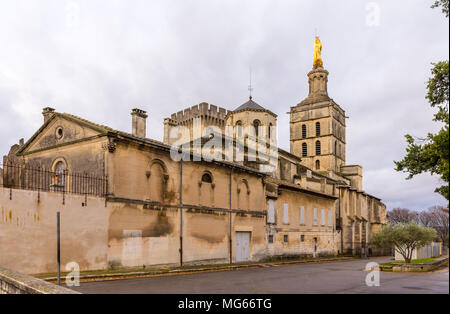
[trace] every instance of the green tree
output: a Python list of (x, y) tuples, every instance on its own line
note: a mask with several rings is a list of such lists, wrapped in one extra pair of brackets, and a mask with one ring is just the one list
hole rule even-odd
[(442, 11), (448, 18), (449, 12), (449, 0), (436, 0), (432, 6), (431, 7), (431, 8), (442, 7)]
[[(412, 179), (415, 175), (426, 172), (439, 175), (443, 184), (434, 190), (449, 200), (449, 60), (435, 63), (432, 63), (433, 67), (431, 71), (432, 75), (427, 84), (427, 93), (426, 98), (432, 107), (438, 110), (434, 117), (433, 121), (444, 123), (444, 125), (437, 134), (429, 133), (426, 138), (415, 138), (409, 134), (405, 135), (406, 141), (408, 145), (406, 149), (407, 155), (400, 161), (394, 161), (396, 166), (395, 170), (405, 172), (409, 174), (407, 179)], [(431, 8), (441, 7), (443, 13), (448, 17), (449, 11), (449, 0), (436, 0)]]
[(371, 235), (371, 243), (380, 248), (394, 248), (402, 255), (405, 260), (405, 263), (411, 263), (412, 255), (416, 248), (420, 248), (429, 244), (437, 237), (436, 231), (432, 228), (428, 227), (422, 227), (415, 223), (411, 222), (407, 224), (386, 225), (377, 233)]

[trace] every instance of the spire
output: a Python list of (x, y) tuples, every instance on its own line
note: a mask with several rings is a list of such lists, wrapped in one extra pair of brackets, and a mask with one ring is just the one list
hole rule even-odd
[(248, 88), (249, 92), (249, 99), (252, 100), (252, 93), (253, 89), (252, 84), (252, 80), (251, 82), (252, 77), (251, 66), (249, 69), (249, 84)]
[(328, 71), (324, 69), (321, 54), (322, 45), (318, 36), (316, 37), (313, 50), (314, 54), (314, 60), (313, 69), (308, 73), (308, 77), (309, 91), (308, 95), (299, 105), (311, 104), (325, 101), (329, 101), (331, 99), (328, 95), (328, 90), (327, 86), (328, 82)]

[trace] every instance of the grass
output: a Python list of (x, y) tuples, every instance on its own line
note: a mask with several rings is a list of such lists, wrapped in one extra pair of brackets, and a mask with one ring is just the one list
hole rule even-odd
[[(437, 258), (425, 258), (423, 259), (417, 259), (411, 260), (411, 264), (418, 264), (427, 263), (432, 261), (436, 259)], [(396, 261), (392, 262), (379, 264), (382, 266), (392, 266), (393, 263), (405, 263), (405, 261)]]

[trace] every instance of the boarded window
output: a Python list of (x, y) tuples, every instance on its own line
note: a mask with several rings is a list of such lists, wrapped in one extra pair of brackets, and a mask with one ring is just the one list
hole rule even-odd
[(283, 220), (284, 224), (288, 224), (289, 222), (288, 209), (288, 205), (286, 202), (284, 205), (284, 218)]
[(303, 225), (305, 224), (305, 210), (304, 206), (301, 206), (300, 209), (300, 224)]
[(324, 226), (325, 224), (325, 211), (323, 208), (321, 211), (321, 225)]
[(332, 222), (332, 216), (333, 218), (332, 210), (328, 210), (328, 226), (332, 226), (333, 225)]
[(268, 215), (267, 222), (270, 223), (275, 223), (275, 216), (274, 201), (272, 200), (268, 200)]
[(317, 223), (317, 208), (314, 208), (313, 213), (313, 224), (316, 225), (317, 225), (318, 221)]

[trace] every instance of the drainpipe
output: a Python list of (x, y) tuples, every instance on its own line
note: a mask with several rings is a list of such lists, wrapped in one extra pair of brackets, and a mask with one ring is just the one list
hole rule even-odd
[(180, 184), (179, 188), (180, 200), (180, 250), (179, 248), (180, 256), (180, 266), (183, 266), (183, 206), (183, 198), (182, 189), (183, 185), (182, 181), (183, 167), (183, 156), (180, 161)]
[(230, 264), (232, 264), (232, 176), (233, 168), (231, 168), (229, 178), (229, 206), (230, 210), (229, 219), (229, 256)]
[(343, 251), (344, 249), (343, 243), (344, 239), (343, 234), (344, 230), (342, 216), (342, 188), (339, 188), (339, 221), (341, 228), (341, 254), (342, 254), (345, 252)]

